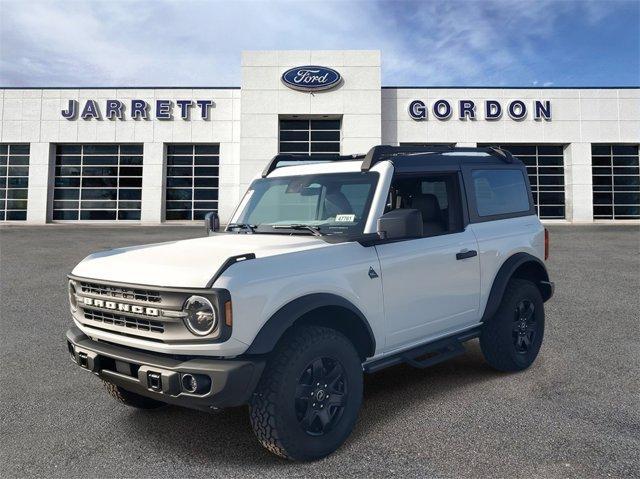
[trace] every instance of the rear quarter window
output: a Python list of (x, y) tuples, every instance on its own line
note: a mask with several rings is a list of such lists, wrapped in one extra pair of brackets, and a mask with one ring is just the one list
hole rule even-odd
[(526, 212), (530, 210), (529, 196), (524, 176), (520, 170), (486, 169), (488, 170), (472, 170), (472, 176), (478, 215), (482, 217)]

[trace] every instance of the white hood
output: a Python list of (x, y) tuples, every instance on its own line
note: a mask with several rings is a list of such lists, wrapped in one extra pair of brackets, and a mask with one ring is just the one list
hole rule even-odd
[(99, 280), (130, 283), (134, 284), (173, 287), (187, 287), (200, 288), (205, 287), (222, 264), (231, 256), (253, 253), (259, 258), (313, 248), (327, 246), (325, 242), (311, 236), (268, 235), (264, 234), (222, 234), (202, 238), (121, 248), (95, 253), (88, 256), (73, 269), (72, 274), (81, 277)]

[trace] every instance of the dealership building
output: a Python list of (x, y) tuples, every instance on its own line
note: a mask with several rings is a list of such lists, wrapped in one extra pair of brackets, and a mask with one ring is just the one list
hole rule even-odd
[(526, 164), (540, 218), (553, 222), (640, 222), (640, 88), (545, 88), (382, 86), (380, 51), (252, 51), (242, 53), (240, 87), (188, 87), (12, 88), (0, 89), (0, 220), (11, 223), (88, 222), (149, 223), (200, 221), (207, 211), (218, 211), (223, 222), (228, 220), (245, 189), (276, 153), (326, 154), (363, 154), (376, 144), (416, 145), (499, 146), (509, 150)]

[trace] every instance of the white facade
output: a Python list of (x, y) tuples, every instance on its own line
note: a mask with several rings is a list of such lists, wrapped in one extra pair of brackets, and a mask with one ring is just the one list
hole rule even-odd
[[(54, 208), (86, 199), (82, 195), (76, 200), (71, 189), (54, 194), (54, 183), (64, 183), (57, 168), (65, 162), (59, 145), (142, 145), (142, 180), (131, 207), (140, 209), (138, 222), (150, 224), (165, 221), (167, 200), (167, 177), (174, 145), (218, 145), (216, 161), (217, 189), (217, 207), (222, 220), (227, 220), (250, 181), (282, 147), (281, 120), (333, 120), (339, 122), (339, 151), (343, 154), (363, 153), (376, 144), (441, 143), (474, 146), (481, 144), (555, 145), (560, 149), (564, 200), (563, 214), (565, 222), (594, 222), (594, 145), (635, 148), (636, 154), (625, 158), (624, 176), (638, 176), (634, 164), (640, 139), (640, 88), (565, 89), (501, 88), (398, 88), (381, 86), (381, 60), (379, 51), (261, 51), (242, 54), (242, 82), (239, 88), (194, 88), (0, 89), (0, 142), (11, 167), (11, 145), (29, 145), (26, 216), (28, 224), (54, 221)], [(338, 71), (343, 81), (333, 89), (309, 93), (288, 88), (280, 79), (286, 70), (304, 65), (319, 65)], [(432, 104), (443, 99), (453, 108), (449, 119), (437, 119)], [(525, 118), (515, 121), (507, 112), (513, 101), (522, 101), (528, 110)], [(485, 109), (487, 100), (499, 102), (504, 114), (498, 119), (486, 120)], [(425, 119), (412, 119), (408, 106), (415, 100), (423, 102), (427, 110)], [(476, 119), (459, 119), (460, 101), (473, 101)], [(132, 119), (133, 100), (143, 100), (148, 107), (148, 118)], [(171, 119), (158, 119), (158, 101), (169, 100), (172, 110)], [(122, 103), (122, 118), (108, 118), (107, 100)], [(6, 196), (20, 197), (20, 193), (9, 193), (11, 175), (27, 171), (20, 165), (5, 174)], [(635, 220), (632, 208), (612, 206), (618, 218)], [(78, 114), (73, 119), (63, 117), (71, 99), (77, 101)], [(549, 107), (548, 115), (535, 119), (535, 101)], [(178, 101), (192, 100), (188, 117), (183, 119)], [(199, 209), (196, 192), (190, 200), (176, 201), (177, 208), (186, 202)], [(23, 198), (5, 202), (5, 210), (22, 205)], [(206, 119), (199, 101), (213, 101)], [(635, 201), (633, 191), (628, 189), (623, 201)], [(118, 192), (116, 207), (127, 208)], [(87, 118), (81, 116), (89, 101), (95, 101), (89, 106)], [(197, 158), (189, 167), (198, 171)], [(606, 216), (607, 207), (601, 207), (599, 215)], [(27, 183), (14, 180), (13, 185), (23, 186)], [(16, 153), (15, 161), (23, 161), (20, 153)], [(95, 118), (93, 106), (97, 107), (99, 118)], [(105, 176), (114, 172), (105, 166)]]

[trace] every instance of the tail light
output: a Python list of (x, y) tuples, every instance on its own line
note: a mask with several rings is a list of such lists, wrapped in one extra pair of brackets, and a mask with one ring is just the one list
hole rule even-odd
[(544, 256), (545, 262), (549, 257), (549, 234), (548, 229), (544, 228)]

